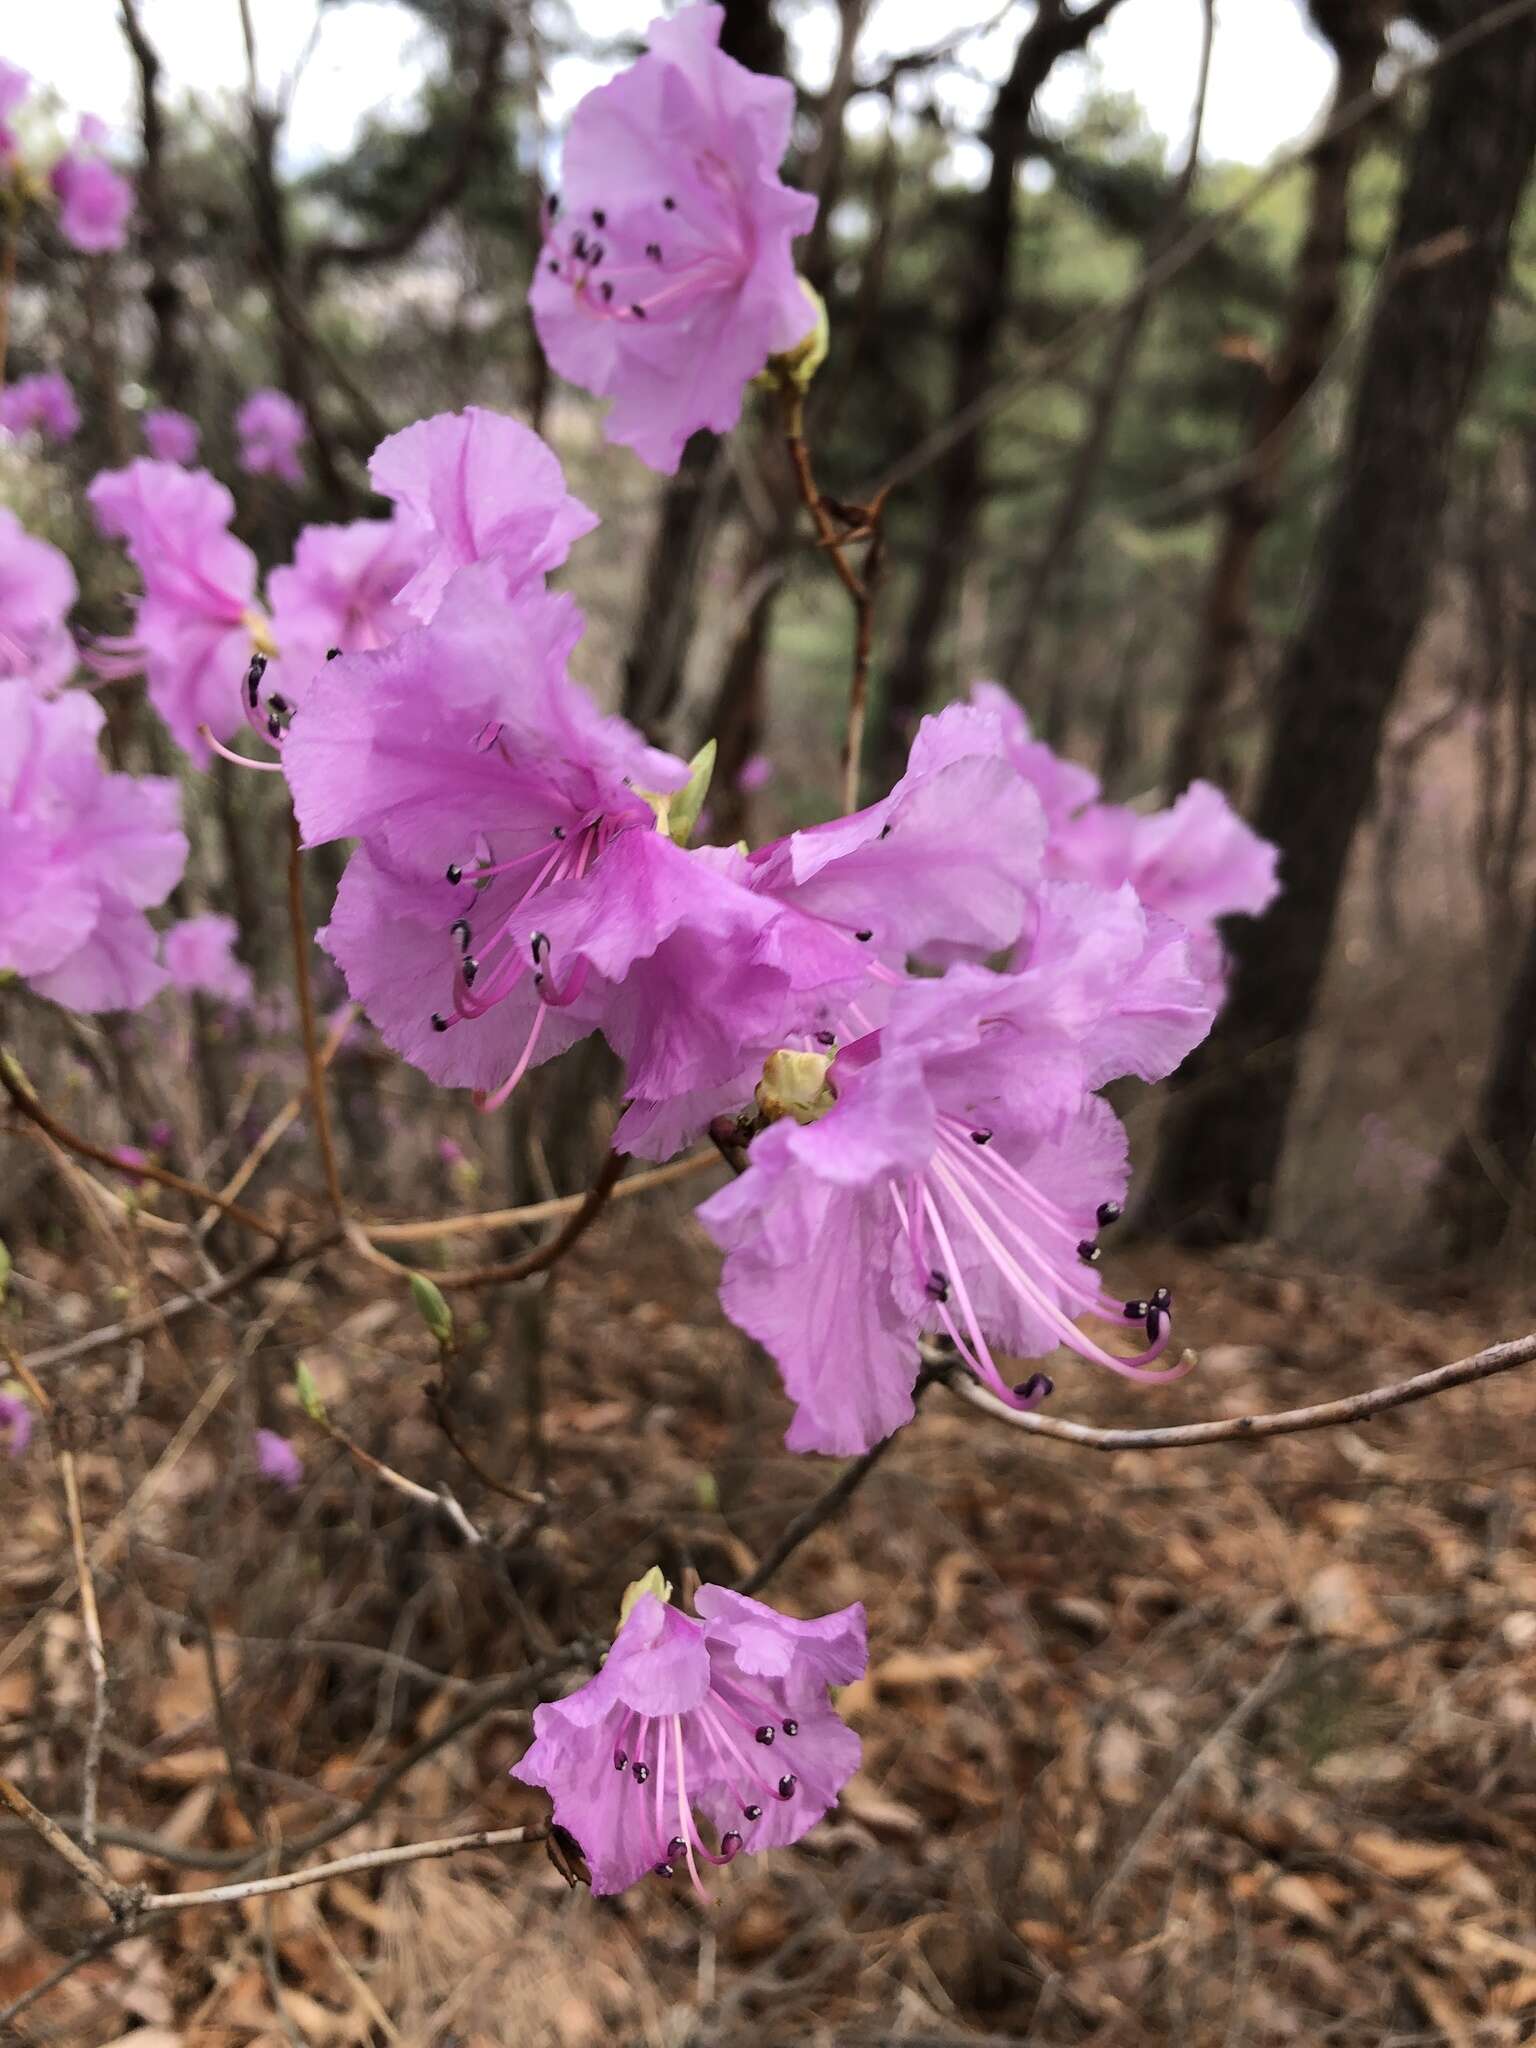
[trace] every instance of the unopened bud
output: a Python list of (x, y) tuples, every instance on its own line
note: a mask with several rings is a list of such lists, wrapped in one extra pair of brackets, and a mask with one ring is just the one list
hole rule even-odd
[(454, 1323), (451, 1309), (441, 1290), (423, 1273), (412, 1271), (409, 1277), (412, 1296), (419, 1314), (440, 1349), (446, 1350), (452, 1346), (454, 1339)]
[(659, 1566), (653, 1566), (641, 1577), (629, 1584), (621, 1598), (620, 1619), (621, 1627), (639, 1601), (648, 1594), (666, 1603), (670, 1602), (673, 1587)]
[(764, 1062), (763, 1076), (755, 1091), (755, 1101), (760, 1112), (769, 1123), (787, 1117), (802, 1125), (816, 1121), (835, 1105), (836, 1096), (828, 1078), (832, 1060), (824, 1054), (785, 1049), (773, 1051)]

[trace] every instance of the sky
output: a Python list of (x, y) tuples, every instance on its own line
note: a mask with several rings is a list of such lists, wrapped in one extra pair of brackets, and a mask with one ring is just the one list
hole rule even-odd
[[(423, 70), (418, 33), (406, 11), (391, 0), (355, 0), (326, 10), (316, 33), (316, 0), (250, 0), (265, 87), (277, 89), (304, 58), (292, 99), (287, 145), (292, 163), (306, 164), (342, 151), (367, 113), (409, 106)], [(1206, 128), (1208, 156), (1257, 163), (1306, 133), (1330, 88), (1332, 58), (1306, 26), (1301, 0), (1220, 0)], [(1093, 79), (1139, 98), (1156, 130), (1175, 143), (1187, 132), (1198, 59), (1202, 0), (1126, 0), (1093, 42), (1093, 58), (1058, 65), (1042, 96), (1040, 112), (1048, 122), (1065, 123)], [(134, 82), (114, 0), (65, 0), (34, 6), (1, 0), (0, 53), (58, 92), (68, 106), (126, 124), (131, 118)], [(245, 75), (237, 0), (140, 0), (142, 18), (164, 61), (169, 82), (204, 93), (239, 90)], [(1021, 0), (998, 25), (966, 46), (963, 73), (950, 77), (945, 92), (958, 113), (975, 118), (1015, 42), (1025, 10)], [(934, 0), (875, 0), (860, 48), (863, 69), (875, 70), (883, 54), (920, 47), (937, 36)], [(797, 33), (801, 72), (812, 86), (824, 80), (832, 62), (835, 7), (801, 3)], [(598, 37), (641, 31), (656, 9), (648, 0), (571, 0), (582, 26)], [(572, 61), (556, 67), (545, 109), (553, 126), (602, 74), (590, 64)], [(971, 0), (939, 15), (946, 32), (963, 22), (990, 23), (999, 14), (997, 0)], [(870, 98), (852, 112), (866, 124), (879, 117), (880, 103)]]

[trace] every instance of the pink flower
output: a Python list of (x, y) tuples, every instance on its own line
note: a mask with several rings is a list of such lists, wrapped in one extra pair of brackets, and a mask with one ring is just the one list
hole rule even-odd
[(1034, 739), (1027, 716), (1020, 705), (998, 683), (980, 680), (971, 686), (970, 704), (996, 719), (1006, 757), (1018, 773), (1036, 789), (1053, 830), (1098, 798), (1101, 784), (1091, 771), (1056, 754), (1046, 743)]
[(43, 996), (81, 1012), (140, 1008), (168, 979), (157, 961), (157, 938), (142, 912), (163, 901), (182, 873), (188, 844), (178, 825), (179, 793), (171, 780), (107, 773), (97, 748), (104, 715), (95, 700), (81, 691), (45, 699), (27, 681), (0, 681), (0, 972), (14, 971)]
[(216, 913), (207, 913), (180, 920), (165, 932), (162, 943), (162, 961), (174, 986), (184, 991), (199, 992), (237, 1006), (247, 1006), (253, 998), (254, 989), (251, 971), (233, 955), (239, 934), (234, 918)]
[(49, 543), (27, 533), (11, 510), (0, 506), (0, 679), (22, 678), (41, 691), (51, 691), (69, 679), (78, 665), (78, 651), (64, 621), (79, 592), (69, 559)]
[(220, 739), (236, 731), (243, 717), (240, 683), (251, 658), (250, 621), (257, 572), (253, 555), (227, 530), (235, 508), (229, 492), (210, 475), (140, 458), (122, 470), (99, 473), (86, 493), (102, 531), (123, 539), (144, 583), (131, 638), (102, 643), (108, 662), (128, 673), (127, 662), (144, 666), (150, 698), (178, 742), (198, 763), (206, 763), (210, 749), (198, 729), (204, 724)]
[(126, 241), (128, 224), (134, 205), (133, 187), (112, 168), (101, 152), (106, 132), (100, 121), (89, 117), (81, 121), (78, 143), (55, 164), (50, 181), (60, 207), (59, 225), (66, 239), (83, 253), (100, 253), (121, 249)]
[(262, 1476), (289, 1490), (295, 1489), (302, 1482), (304, 1471), (302, 1459), (290, 1440), (275, 1431), (262, 1428), (254, 1432), (258, 1470)]
[(30, 93), (32, 82), (30, 74), (0, 58), (0, 167), (14, 159), (17, 148), (17, 140), (9, 119)]
[(236, 413), (235, 425), (240, 442), (240, 465), (249, 474), (271, 474), (296, 487), (302, 485), (305, 476), (296, 452), (308, 436), (303, 412), (291, 398), (277, 389), (264, 388), (253, 391)]
[(736, 787), (745, 794), (753, 794), (759, 792), (771, 782), (775, 773), (774, 763), (768, 755), (760, 752), (752, 755), (743, 763), (737, 777)]
[(0, 1439), (12, 1459), (19, 1458), (26, 1450), (30, 1441), (33, 1426), (31, 1409), (26, 1400), (17, 1395), (0, 1391)]
[[(720, 1296), (729, 1316), (773, 1354), (796, 1410), (786, 1441), (792, 1449), (845, 1454), (865, 1450), (910, 1419), (920, 1333), (947, 1336), (964, 1364), (1002, 1401), (1028, 1409), (1051, 1391), (1040, 1373), (1014, 1386), (998, 1367), (993, 1347), (1030, 1358), (1062, 1346), (1132, 1380), (1178, 1376), (1152, 1368), (1172, 1332), (1168, 1290), (1128, 1301), (1107, 1293), (1098, 1277), (1097, 1229), (1117, 1218), (1127, 1179), (1125, 1136), (1113, 1114), (1091, 1091), (1118, 1072), (1159, 1076), (1206, 1034), (1212, 1014), (1176, 929), (1149, 917), (1128, 890), (1097, 905), (1046, 903), (1028, 964), (1011, 975), (965, 965), (891, 992), (883, 1026), (845, 1044), (828, 1066), (825, 1097), (803, 1121), (784, 1115), (752, 1141), (747, 1172), (700, 1207), (699, 1218), (726, 1255)], [(1149, 1347), (1133, 1358), (1111, 1351), (1076, 1327), (1081, 1316), (1146, 1325)]]
[(604, 716), (569, 679), (565, 664), (583, 623), (570, 600), (532, 589), (507, 598), (501, 567), (488, 563), (459, 572), (433, 619), (375, 654), (344, 656), (322, 668), (286, 739), (283, 761), (307, 845), (339, 837), (359, 838), (323, 939), (385, 1040), (444, 1086), (470, 1086), (501, 1102), (530, 1065), (599, 1028), (628, 1066), (634, 1092), (656, 1098), (730, 1077), (747, 1043), (784, 1016), (798, 967), (778, 954), (770, 935), (782, 911), (744, 886), (745, 862), (719, 849), (686, 853), (657, 829), (656, 811), (643, 793), (681, 789), (689, 772), (619, 719)]
[(421, 620), (430, 619), (450, 578), (459, 568), (490, 559), (502, 565), (509, 594), (534, 585), (564, 562), (573, 543), (598, 525), (596, 514), (568, 493), (558, 460), (538, 436), (508, 416), (471, 406), (461, 414), (445, 413), (418, 422), (384, 440), (368, 465), (374, 485), (415, 522), (421, 536), (418, 572), (394, 595)]
[[(726, 1588), (705, 1584), (694, 1597), (698, 1622), (647, 1591), (635, 1602), (598, 1674), (569, 1697), (534, 1709), (535, 1741), (512, 1772), (520, 1781), (550, 1790), (556, 1822), (578, 1842), (596, 1894), (619, 1892), (651, 1870), (667, 1876), (685, 1862), (695, 1889), (705, 1898), (698, 1864), (724, 1865), (736, 1856), (797, 1842), (830, 1810), (859, 1763), (860, 1743), (831, 1707), (829, 1687), (857, 1679), (867, 1664), (864, 1612), (859, 1604), (811, 1622), (796, 1621)], [(716, 1847), (707, 1846), (699, 1818), (710, 1824)]]
[(189, 466), (196, 462), (200, 441), (200, 430), (195, 422), (184, 413), (171, 409), (152, 409), (145, 413), (142, 421), (145, 442), (153, 459), (160, 462)]
[(300, 532), (292, 564), (274, 570), (268, 580), (273, 632), (282, 659), (268, 678), (278, 683), (288, 709), (302, 703), (312, 676), (334, 649), (346, 653), (374, 651), (388, 644), (415, 621), (398, 595), (420, 566), (429, 545), (417, 524), (406, 514), (390, 520), (363, 520), (344, 525), (311, 525)]
[(42, 372), (25, 377), (0, 390), (0, 428), (17, 438), (32, 429), (49, 440), (68, 441), (78, 430), (82, 418), (69, 381), (59, 372)]
[(722, 8), (696, 5), (651, 23), (648, 54), (580, 102), (564, 145), (563, 193), (551, 211), (530, 300), (541, 343), (559, 374), (596, 395), (614, 399), (604, 431), (656, 470), (673, 473), (689, 435), (702, 428), (727, 432), (738, 419), (744, 388), (774, 354), (792, 349), (814, 326), (814, 316), (794, 269), (790, 245), (815, 219), (815, 199), (782, 185), (777, 172), (788, 143), (795, 97), (787, 81), (752, 73), (718, 51)]

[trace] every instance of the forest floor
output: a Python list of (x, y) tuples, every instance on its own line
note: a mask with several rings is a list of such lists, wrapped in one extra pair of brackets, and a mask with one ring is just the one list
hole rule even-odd
[[(1518, 1372), (1348, 1430), (1252, 1445), (1105, 1456), (997, 1427), (940, 1388), (847, 1507), (793, 1554), (771, 1594), (801, 1614), (867, 1603), (871, 1669), (840, 1701), (865, 1750), (839, 1810), (800, 1846), (720, 1873), (712, 1909), (660, 1878), (606, 1902), (569, 1889), (541, 1846), (471, 1853), (159, 1921), (89, 1961), (15, 2023), (15, 2040), (119, 2048), (551, 2048), (1004, 2043), (1512, 2047), (1536, 2033), (1536, 1379)], [(675, 1578), (738, 1579), (835, 1472), (780, 1448), (786, 1411), (771, 1372), (718, 1314), (711, 1254), (677, 1190), (615, 1208), (559, 1271), (539, 1352), (534, 1312), (512, 1303), (455, 1399), (457, 1422), (495, 1474), (547, 1485), (547, 1517), (489, 1489), (458, 1460), (422, 1400), (434, 1361), (410, 1300), (315, 1273), (264, 1284), (257, 1321), (201, 1313), (153, 1341), (127, 1418), (122, 1353), (73, 1369), (71, 1408), (111, 1674), (100, 1796), (102, 1855), (117, 1876), (165, 1890), (219, 1882), (236, 1856), (337, 1823), (416, 1745), (425, 1752), (323, 1855), (544, 1818), (544, 1799), (509, 1780), (537, 1692), (518, 1692), (433, 1747), (482, 1684), (612, 1624), (624, 1585), (658, 1560)], [(1491, 1292), (1421, 1301), (1299, 1268), (1272, 1251), (1201, 1262), (1140, 1247), (1122, 1258), (1127, 1282), (1169, 1278), (1200, 1369), (1172, 1389), (1135, 1390), (1061, 1370), (1055, 1409), (1095, 1421), (1159, 1422), (1282, 1407), (1403, 1377), (1525, 1329), (1529, 1306)], [(3, 1475), (0, 1765), (50, 1805), (77, 1801), (91, 1695), (54, 1461), (45, 1439)], [(0, 2008), (41, 1980), (106, 1918), (31, 1838), (7, 1824), (0, 1866)], [(304, 1421), (290, 1386), (301, 1359), (337, 1423), (415, 1480), (448, 1484), (488, 1543), (466, 1547), (438, 1513), (382, 1486)], [(37, 1252), (13, 1335), (35, 1347), (86, 1319), (78, 1267)], [(291, 1493), (258, 1476), (248, 1446), (258, 1421), (291, 1433), (308, 1469)]]

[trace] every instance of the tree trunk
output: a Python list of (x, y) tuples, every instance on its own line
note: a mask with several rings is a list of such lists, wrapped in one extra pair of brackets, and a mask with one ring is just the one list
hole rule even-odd
[(1456, 1139), (1446, 1154), (1429, 1197), (1431, 1227), (1447, 1257), (1460, 1260), (1497, 1247), (1513, 1225), (1532, 1224), (1532, 1164), (1536, 1151), (1536, 909), (1534, 905), (1524, 947), (1508, 996), (1472, 1128)]
[[(991, 159), (988, 182), (973, 204), (961, 257), (965, 270), (951, 360), (949, 414), (960, 415), (996, 378), (997, 341), (1009, 311), (1009, 275), (1018, 170), (1028, 150), (1030, 122), (1036, 95), (1059, 58), (1081, 49), (1120, 1), (1096, 0), (1073, 15), (1062, 0), (1039, 0), (1034, 18), (1020, 40), (1010, 72), (998, 90), (983, 138)], [(982, 483), (982, 448), (978, 429), (959, 435), (941, 459), (929, 528), (932, 537), (899, 641), (900, 654), (885, 679), (883, 713), (874, 733), (875, 783), (882, 790), (900, 773), (911, 736), (932, 688), (935, 649), (971, 546)]]
[(1231, 998), (1213, 1036), (1177, 1081), (1143, 1220), (1188, 1242), (1233, 1242), (1265, 1231), (1305, 1034), (1313, 1014), (1355, 830), (1371, 796), (1383, 723), (1424, 612), (1435, 562), (1452, 445), (1483, 351), (1492, 308), (1506, 270), (1512, 219), (1536, 149), (1536, 28), (1522, 20), (1465, 47), (1434, 76), (1362, 360), (1338, 491), (1320, 551), (1308, 608), (1279, 671), (1255, 826), (1280, 846), (1283, 894), (1262, 921), (1236, 924)]
[[(1307, 215), (1284, 335), (1251, 423), (1242, 471), (1227, 493), (1221, 530), (1205, 588), (1198, 646), (1188, 688), (1171, 740), (1165, 778), (1170, 801), (1198, 777), (1220, 775), (1220, 728), (1249, 645), (1253, 569), (1261, 537), (1276, 513), (1279, 482), (1301, 409), (1327, 361), (1337, 326), (1349, 233), (1348, 192), (1369, 124), (1357, 121), (1319, 144), (1313, 155)], [(1383, 41), (1367, 22), (1359, 34), (1345, 41), (1334, 28), (1339, 69), (1324, 129), (1371, 88)]]

